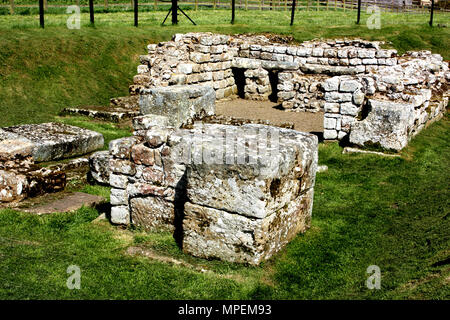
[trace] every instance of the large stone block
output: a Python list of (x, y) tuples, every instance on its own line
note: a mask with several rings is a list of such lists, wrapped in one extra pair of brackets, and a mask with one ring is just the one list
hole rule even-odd
[[(318, 142), (316, 136), (286, 129), (282, 129), (261, 125), (245, 125), (241, 127), (211, 125), (206, 127), (202, 140), (201, 150), (194, 150), (191, 163), (187, 164), (186, 179), (186, 191), (189, 205), (185, 205), (184, 235), (183, 246), (185, 251), (197, 256), (206, 257), (214, 257), (229, 261), (236, 261), (257, 264), (279, 250), (298, 232), (307, 228), (309, 224), (317, 163), (317, 150)], [(220, 130), (229, 130), (222, 133), (223, 142), (220, 137)], [(197, 145), (194, 137), (193, 144)]]
[(411, 104), (396, 103), (388, 101), (379, 101), (370, 99), (368, 102), (370, 110), (368, 116), (364, 120), (355, 122), (351, 125), (350, 138), (350, 143), (361, 146), (378, 146), (390, 150), (401, 150), (406, 146), (409, 140), (409, 131), (414, 122), (414, 106)]
[(154, 231), (160, 231), (164, 230), (173, 232), (175, 227), (175, 211), (173, 202), (167, 200), (161, 197), (153, 196), (148, 196), (146, 197), (134, 198), (130, 200), (131, 214), (133, 224), (142, 227), (147, 230)]
[(59, 123), (44, 123), (42, 124), (31, 124), (14, 126), (0, 129), (0, 141), (11, 139), (15, 139), (29, 142), (33, 144), (33, 148), (32, 155), (35, 162), (41, 162), (73, 157), (86, 154), (102, 148), (104, 143), (104, 139), (102, 134), (89, 130)]
[(183, 235), (183, 251), (201, 258), (218, 258), (222, 260), (257, 265), (279, 251), (300, 232), (306, 231), (310, 226), (313, 197), (313, 188), (304, 194), (298, 196), (295, 200), (290, 202), (283, 208), (262, 219), (252, 218), (225, 211), (198, 205), (187, 202), (184, 206)]
[(155, 114), (168, 117), (170, 126), (177, 127), (181, 127), (182, 125), (191, 123), (194, 118), (200, 118), (206, 115), (210, 116), (215, 114), (215, 99), (216, 97), (214, 89), (208, 86), (196, 85), (176, 85), (178, 86), (161, 87), (148, 89), (144, 89), (140, 97), (140, 110), (141, 114)]

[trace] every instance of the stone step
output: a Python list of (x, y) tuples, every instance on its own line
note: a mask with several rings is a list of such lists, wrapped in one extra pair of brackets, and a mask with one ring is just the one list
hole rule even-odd
[(43, 162), (56, 160), (70, 158), (87, 154), (97, 150), (103, 148), (104, 142), (103, 135), (97, 132), (77, 127), (59, 123), (45, 123), (41, 124), (29, 124), (13, 126), (12, 127), (0, 128), (0, 141), (9, 140), (17, 140), (29, 142), (33, 145), (32, 149), (32, 157), (35, 162)]
[(103, 120), (113, 122), (121, 122), (119, 121), (127, 120), (139, 115), (139, 111), (135, 109), (131, 109), (120, 107), (88, 106), (83, 107), (78, 107), (76, 108), (72, 107), (64, 108), (61, 113), (61, 115), (77, 115), (86, 116), (91, 118)]

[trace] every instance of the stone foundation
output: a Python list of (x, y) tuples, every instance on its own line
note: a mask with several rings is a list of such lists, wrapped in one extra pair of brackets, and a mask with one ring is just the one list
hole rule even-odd
[(172, 232), (184, 251), (195, 256), (257, 265), (279, 251), (297, 234), (310, 226), (317, 161), (318, 138), (311, 134), (233, 119), (215, 117), (215, 101), (240, 93), (247, 99), (260, 100), (276, 98), (282, 107), (289, 111), (324, 112), (324, 140), (344, 140), (359, 146), (378, 146), (391, 150), (401, 150), (412, 137), (428, 124), (442, 116), (448, 101), (447, 83), (450, 78), (447, 65), (440, 56), (425, 51), (410, 53), (398, 58), (396, 51), (379, 48), (381, 43), (353, 40), (311, 41), (296, 46), (272, 43), (264, 36), (231, 36), (195, 33), (175, 35), (172, 41), (148, 46), (149, 55), (143, 56), (130, 93), (139, 96), (140, 116), (133, 119), (134, 136), (111, 141), (108, 153), (97, 153), (91, 157), (92, 177), (103, 183), (108, 180), (111, 187), (111, 221), (116, 224), (135, 225), (151, 231), (163, 230)]
[[(275, 42), (263, 36), (236, 35), (230, 36), (207, 33), (175, 34), (171, 41), (148, 45), (148, 55), (141, 57), (141, 64), (130, 91), (133, 95), (141, 94), (152, 88), (169, 87), (175, 85), (199, 85), (210, 87), (215, 91), (216, 99), (228, 98), (240, 92), (244, 98), (255, 100), (276, 99), (286, 111), (325, 112), (324, 123), (324, 139), (329, 140), (349, 139), (349, 135), (353, 123), (362, 120), (362, 111), (369, 100), (391, 101), (400, 105), (414, 104), (414, 122), (408, 133), (408, 140), (431, 122), (441, 117), (448, 103), (448, 83), (450, 76), (448, 65), (440, 56), (427, 51), (409, 52), (402, 56), (398, 56), (396, 50), (383, 49), (380, 42), (372, 42), (356, 39), (317, 41), (309, 41), (296, 45)], [(238, 73), (243, 79), (236, 79)], [(244, 87), (238, 89), (238, 84)]]
[(0, 202), (17, 202), (26, 198), (64, 190), (66, 183), (66, 171), (71, 175), (76, 171), (82, 175), (87, 174), (87, 161), (79, 160), (61, 164), (56, 164), (46, 167), (42, 167), (36, 164), (37, 162), (50, 161), (82, 155), (93, 151), (103, 146), (103, 136), (97, 132), (58, 123), (44, 123), (9, 127), (0, 129)]

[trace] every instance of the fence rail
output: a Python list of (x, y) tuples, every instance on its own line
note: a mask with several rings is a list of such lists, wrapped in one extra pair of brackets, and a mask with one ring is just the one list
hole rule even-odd
[[(358, 0), (296, 0), (296, 11), (356, 11)], [(416, 4), (399, 5), (397, 1), (393, 0), (362, 0), (362, 8), (366, 8), (373, 5), (377, 5), (381, 12), (423, 13), (430, 11), (430, 4), (420, 4), (415, 0)], [(236, 9), (247, 10), (269, 10), (286, 11), (291, 10), (293, 0), (235, 0), (235, 5)], [(195, 10), (201, 8), (224, 9), (231, 9), (232, 0), (178, 0), (179, 4), (184, 7), (189, 7)], [(10, 8), (10, 12), (14, 14), (17, 8), (32, 8), (40, 6), (34, 1), (33, 3), (22, 0), (0, 0), (0, 7), (6, 7)], [(88, 1), (84, 0), (76, 0), (70, 1), (58, 0), (54, 1), (48, 0), (44, 0), (44, 9), (66, 7), (70, 5), (78, 5), (82, 7), (89, 7)], [(122, 7), (133, 8), (133, 0), (128, 1), (122, 0), (117, 1), (111, 0), (96, 0), (94, 3), (96, 7), (102, 7), (107, 9), (111, 7)], [(139, 2), (139, 7), (149, 7), (155, 10), (159, 8), (165, 8), (171, 5), (171, 1), (149, 0), (144, 0), (144, 3)], [(450, 1), (441, 1), (436, 3), (435, 10), (450, 12)]]

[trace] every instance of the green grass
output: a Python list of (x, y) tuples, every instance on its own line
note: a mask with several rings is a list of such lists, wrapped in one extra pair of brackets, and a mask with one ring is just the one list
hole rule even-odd
[[(99, 213), (93, 209), (81, 209), (72, 214), (64, 213), (41, 217), (7, 210), (0, 211), (0, 299), (236, 299), (449, 299), (450, 266), (448, 262), (450, 237), (448, 173), (450, 145), (450, 121), (447, 117), (419, 134), (405, 151), (401, 159), (383, 158), (371, 155), (343, 155), (338, 144), (320, 145), (320, 162), (329, 166), (328, 172), (318, 174), (316, 184), (312, 228), (303, 235), (299, 235), (280, 253), (259, 268), (194, 258), (180, 252), (170, 233), (145, 233), (139, 230), (124, 230), (113, 227), (106, 221), (93, 222)], [(139, 246), (156, 254), (182, 261), (186, 265), (179, 266), (143, 257), (133, 257), (124, 253), (129, 246)], [(368, 265), (379, 265), (382, 275), (381, 290), (370, 291), (365, 286)], [(68, 276), (65, 271), (70, 264), (81, 267), (81, 290), (68, 290), (65, 285)], [(107, 195), (106, 188), (86, 187), (84, 191)], [(198, 272), (199, 268), (208, 269), (207, 273)]]
[[(171, 235), (166, 233), (145, 233), (140, 230), (121, 230), (104, 221), (92, 221), (101, 213), (94, 209), (81, 209), (74, 213), (64, 213), (40, 217), (9, 210), (0, 210), (0, 299), (172, 299), (176, 298), (275, 299), (448, 299), (450, 279), (449, 255), (450, 239), (448, 174), (450, 145), (450, 121), (447, 117), (417, 135), (403, 153), (401, 159), (382, 158), (371, 155), (343, 155), (338, 144), (322, 144), (319, 151), (320, 163), (330, 166), (328, 172), (318, 174), (316, 183), (312, 227), (306, 234), (300, 235), (275, 257), (258, 268), (193, 258), (180, 252)], [(129, 13), (97, 14), (95, 27), (87, 27), (87, 16), (83, 15), (82, 30), (68, 30), (65, 26), (66, 15), (47, 15), (47, 29), (39, 30), (37, 16), (0, 16), (0, 126), (55, 120), (103, 132), (106, 141), (131, 134), (127, 127), (76, 117), (57, 117), (60, 110), (67, 106), (107, 104), (111, 97), (126, 95), (140, 55), (145, 53), (146, 44), (170, 39), (173, 32), (210, 31), (230, 34), (246, 32), (274, 32), (293, 36), (298, 42), (315, 38), (360, 37), (371, 40), (385, 40), (400, 51), (429, 49), (450, 59), (448, 28), (428, 28), (425, 15), (383, 15), (382, 29), (374, 30), (354, 25), (355, 13), (298, 13), (295, 27), (289, 27), (289, 14), (282, 12), (238, 12), (236, 24), (230, 26), (228, 10), (188, 12), (200, 24), (195, 28), (183, 19), (179, 26), (159, 27), (165, 13), (142, 13), (141, 28), (131, 27), (132, 17)], [(369, 291), (365, 286), (367, 266), (375, 264), (382, 269), (382, 290)], [(82, 274), (81, 290), (66, 289), (67, 267), (72, 264), (80, 266)], [(109, 189), (101, 186), (79, 185), (75, 183), (73, 188), (109, 198)], [(150, 251), (157, 259), (130, 256), (125, 253), (129, 246), (138, 246)], [(182, 261), (183, 265), (177, 266), (161, 261), (168, 257)], [(437, 14), (437, 22), (445, 22), (446, 16)], [(199, 272), (200, 267), (210, 272)]]

